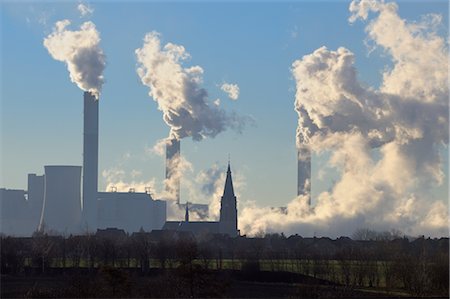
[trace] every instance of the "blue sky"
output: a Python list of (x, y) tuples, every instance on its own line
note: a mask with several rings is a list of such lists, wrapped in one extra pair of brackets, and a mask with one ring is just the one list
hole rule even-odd
[[(311, 1), (283, 2), (235, 2), (229, 3), (187, 2), (164, 3), (158, 2), (89, 2), (94, 11), (91, 17), (81, 18), (77, 8), (78, 2), (16, 2), (2, 1), (1, 6), (1, 187), (14, 188), (26, 188), (26, 173), (43, 173), (43, 166), (55, 164), (82, 165), (82, 91), (71, 82), (65, 65), (52, 59), (43, 45), (43, 39), (50, 33), (55, 22), (64, 19), (70, 19), (74, 29), (87, 20), (93, 21), (101, 34), (101, 46), (107, 57), (104, 86), (100, 104), (99, 190), (104, 190), (106, 183), (100, 172), (117, 167), (128, 172), (135, 170), (141, 171), (143, 180), (154, 178), (162, 181), (164, 174), (164, 162), (162, 158), (148, 153), (147, 149), (170, 132), (156, 104), (148, 95), (148, 88), (142, 85), (136, 72), (135, 49), (141, 47), (144, 35), (151, 31), (160, 31), (162, 41), (183, 45), (192, 57), (185, 65), (199, 65), (205, 70), (203, 87), (207, 88), (211, 101), (219, 97), (224, 108), (255, 118), (255, 126), (249, 126), (240, 134), (230, 131), (223, 132), (215, 138), (196, 142), (189, 139), (182, 139), (182, 152), (193, 165), (195, 173), (208, 168), (216, 162), (224, 168), (230, 153), (234, 172), (245, 178), (245, 185), (241, 189), (240, 199), (256, 201), (259, 205), (278, 206), (286, 205), (296, 194), (296, 161), (295, 132), (297, 125), (297, 115), (294, 110), (295, 84), (290, 71), (291, 65), (294, 61), (322, 46), (334, 50), (343, 45), (355, 54), (359, 79), (376, 88), (381, 80), (380, 72), (391, 62), (380, 49), (368, 54), (364, 22), (349, 23), (348, 2), (340, 1), (321, 2)], [(421, 15), (431, 13), (443, 14), (443, 24), (448, 24), (448, 3), (444, 1), (412, 1), (399, 3), (399, 15), (409, 20), (420, 20)], [(324, 163), (325, 157), (313, 157), (313, 196), (331, 187), (334, 176), (333, 171), (329, 171), (323, 180), (317, 179), (317, 173)], [(223, 82), (238, 83), (241, 95), (237, 101), (230, 101), (220, 89)], [(429, 191), (433, 196), (448, 197), (448, 149), (444, 149), (446, 179), (444, 185)], [(448, 36), (447, 27), (439, 29), (442, 36)]]

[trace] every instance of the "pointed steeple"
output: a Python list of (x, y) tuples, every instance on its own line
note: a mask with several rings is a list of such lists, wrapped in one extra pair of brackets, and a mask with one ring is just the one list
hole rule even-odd
[(189, 208), (188, 206), (189, 202), (186, 202), (185, 217), (185, 222), (189, 222)]
[(228, 162), (227, 176), (226, 179), (223, 196), (225, 198), (231, 197), (231, 198), (235, 197), (233, 185), (232, 180), (232, 178), (230, 166), (230, 162)]
[(228, 162), (228, 166), (226, 179), (223, 196), (221, 198), (221, 204), (219, 225), (219, 229), (220, 233), (228, 235), (234, 237), (238, 235), (239, 233), (237, 229), (237, 200), (234, 191), (231, 172), (230, 162)]

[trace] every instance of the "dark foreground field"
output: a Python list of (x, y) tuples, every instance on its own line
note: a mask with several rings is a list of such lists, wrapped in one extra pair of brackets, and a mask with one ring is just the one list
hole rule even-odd
[(251, 238), (243, 236), (232, 238), (222, 235), (196, 236), (169, 231), (165, 232), (141, 232), (128, 235), (112, 228), (112, 233), (104, 235), (98, 233), (79, 236), (61, 236), (38, 233), (26, 238), (0, 236), (1, 298), (109, 298), (113, 297), (142, 298), (215, 298), (226, 297), (231, 298), (390, 298), (407, 297), (448, 298), (449, 288), (449, 238), (431, 239), (422, 237), (411, 240), (407, 238), (382, 238), (378, 240), (354, 240), (344, 237), (333, 240), (328, 238), (304, 238), (298, 235), (287, 237), (275, 234)]
[(400, 292), (387, 292), (381, 289), (369, 288), (361, 289), (339, 285), (326, 280), (318, 279), (300, 274), (280, 271), (224, 270), (202, 270), (201, 268), (151, 269), (144, 274), (135, 269), (121, 269), (109, 267), (91, 270), (85, 269), (68, 269), (54, 268), (42, 275), (32, 270), (19, 274), (1, 276), (1, 298), (127, 298), (271, 298), (409, 298), (408, 294)]

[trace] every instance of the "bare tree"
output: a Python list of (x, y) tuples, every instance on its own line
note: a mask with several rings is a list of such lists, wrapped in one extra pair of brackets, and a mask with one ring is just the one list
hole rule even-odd
[(56, 246), (55, 245), (54, 238), (50, 237), (47, 233), (34, 233), (32, 240), (32, 261), (35, 267), (40, 268), (42, 273), (44, 273), (46, 268), (48, 268), (51, 264), (52, 255), (54, 250)]

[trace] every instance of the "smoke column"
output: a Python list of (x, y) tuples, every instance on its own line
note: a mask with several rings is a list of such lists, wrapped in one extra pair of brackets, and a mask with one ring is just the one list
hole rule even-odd
[(300, 196), (308, 196), (308, 204), (311, 205), (311, 194), (310, 196), (311, 190), (311, 154), (310, 149), (305, 146), (303, 146), (298, 149), (298, 172), (297, 195)]
[[(285, 211), (248, 205), (240, 209), (240, 227), (243, 233), (250, 235), (260, 232), (283, 232), (290, 234), (337, 236), (349, 234), (357, 228), (366, 227), (376, 230), (398, 229), (409, 235), (448, 236), (448, 195), (434, 194), (433, 189), (443, 185), (447, 178), (444, 169), (445, 160), (441, 151), (448, 147), (449, 137), (449, 63), (447, 38), (440, 33), (443, 17), (439, 14), (426, 14), (418, 21), (403, 20), (398, 13), (399, 6), (393, 2), (364, 0), (351, 2), (349, 9), (351, 13), (350, 22), (366, 21), (367, 44), (379, 50), (391, 61), (382, 70), (380, 86), (376, 87), (367, 85), (359, 80), (355, 66), (356, 54), (343, 46), (333, 50), (322, 47), (293, 61), (292, 73), (296, 83), (296, 96), (295, 109), (298, 114), (297, 146), (301, 157), (310, 157), (309, 152), (319, 155), (326, 153), (325, 170), (335, 171), (337, 176), (329, 190), (321, 192), (315, 199), (315, 207), (311, 209), (305, 196), (299, 196), (288, 203)], [(303, 153), (303, 146), (309, 150)]]
[(79, 30), (72, 31), (66, 28), (70, 25), (70, 20), (63, 20), (56, 23), (52, 33), (44, 39), (44, 45), (52, 57), (56, 60), (61, 61), (66, 63), (70, 76), (71, 81), (84, 91), (84, 118), (83, 141), (83, 189), (82, 224), (87, 226), (87, 230), (95, 231), (97, 227), (96, 221), (97, 217), (98, 161), (98, 101), (102, 86), (104, 82), (103, 73), (106, 64), (103, 52), (99, 45), (100, 41), (100, 35), (93, 22), (86, 22), (82, 24)]
[[(213, 138), (221, 132), (229, 128), (241, 131), (248, 119), (240, 117), (232, 113), (228, 113), (216, 104), (212, 103), (209, 99), (207, 90), (202, 87), (204, 70), (199, 66), (184, 67), (184, 62), (191, 57), (183, 46), (171, 43), (161, 45), (160, 34), (156, 32), (149, 32), (144, 39), (143, 46), (135, 51), (138, 64), (137, 71), (142, 83), (149, 87), (149, 94), (158, 104), (158, 109), (162, 111), (165, 123), (171, 128), (166, 146), (166, 176), (165, 187), (169, 197), (175, 199), (178, 204), (180, 200), (180, 179), (181, 173), (179, 169), (180, 153), (180, 140), (184, 138), (189, 137), (196, 141), (200, 141), (206, 138)], [(239, 93), (238, 85), (232, 85), (232, 98), (237, 100)]]
[(166, 142), (166, 163), (165, 188), (166, 192), (170, 195), (171, 199), (175, 200), (178, 205), (180, 202), (180, 173), (179, 169), (180, 157), (180, 141), (177, 139), (168, 139)]

